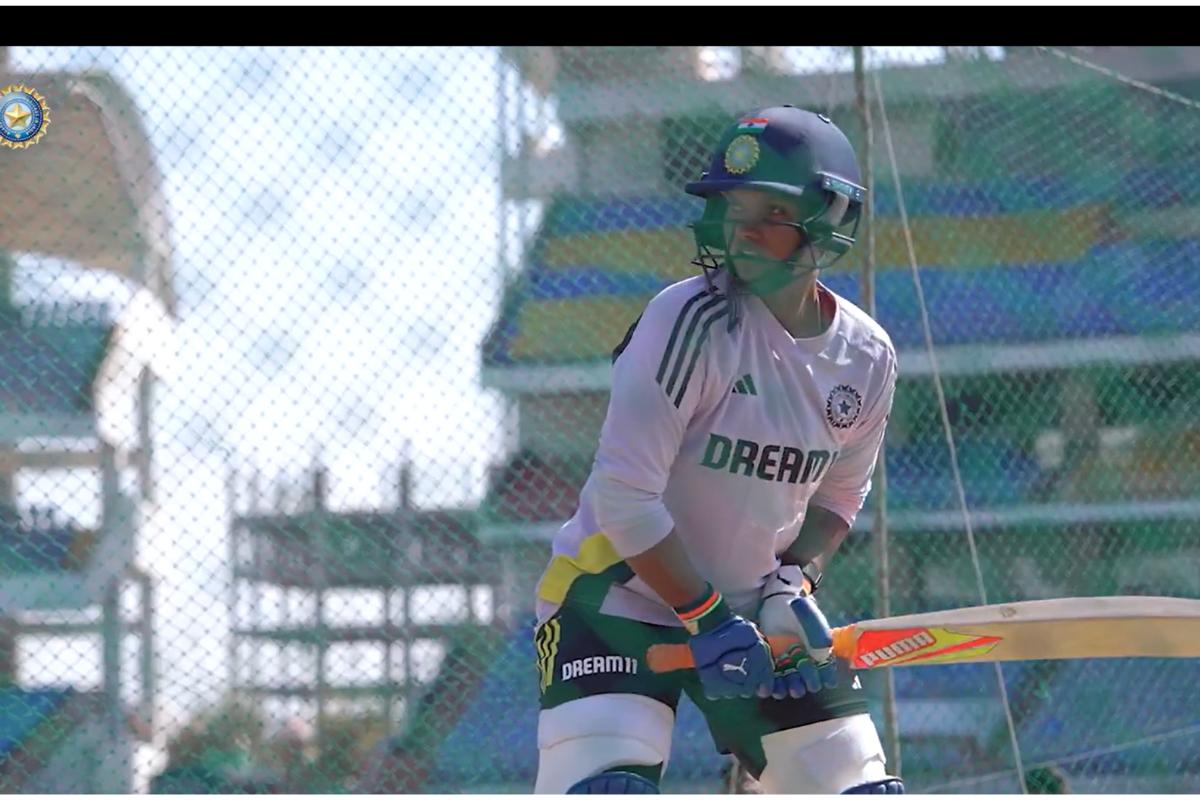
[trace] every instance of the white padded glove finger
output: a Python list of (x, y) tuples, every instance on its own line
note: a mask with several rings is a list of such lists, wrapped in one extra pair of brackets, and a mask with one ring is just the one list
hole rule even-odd
[(758, 615), (759, 628), (766, 636), (788, 634), (798, 636), (802, 635), (800, 624), (790, 606), (791, 601), (802, 594), (806, 579), (798, 565), (783, 565), (768, 578), (761, 591)]

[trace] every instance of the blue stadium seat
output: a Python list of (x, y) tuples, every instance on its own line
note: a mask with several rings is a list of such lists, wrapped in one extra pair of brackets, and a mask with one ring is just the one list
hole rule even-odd
[[(1090, 769), (1126, 771), (1172, 759), (1193, 759), (1200, 741), (1200, 708), (1196, 703), (1196, 686), (1200, 684), (1200, 664), (1188, 659), (1094, 659), (1063, 662), (1056, 674), (1041, 690), (1034, 712), (1020, 727), (1020, 742), (1031, 760), (1058, 759), (1092, 753), (1082, 764)], [(1138, 676), (1154, 676), (1154, 680), (1138, 680)]]
[(537, 728), (538, 696), (532, 623), (526, 623), (513, 632), (503, 646), (493, 668), (479, 681), (472, 697), (456, 724), (437, 749), (433, 774), (448, 785), (519, 782), (532, 787), (537, 765)]
[[(1002, 220), (1040, 211), (1058, 215), (1096, 206), (1109, 206), (1117, 220), (1136, 215), (1128, 230), (1082, 216), (1065, 234), (1081, 245), (1101, 239), (1080, 257), (1065, 262), (974, 264), (969, 268), (922, 262), (922, 282), (929, 307), (934, 340), (942, 346), (981, 342), (1010, 344), (1131, 334), (1158, 334), (1200, 330), (1200, 272), (1192, 268), (1200, 255), (1200, 238), (1157, 238), (1137, 231), (1152, 231), (1155, 209), (1171, 209), (1167, 228), (1179, 229), (1179, 216), (1200, 203), (1200, 187), (1176, 180), (1182, 165), (1149, 163), (1126, 166), (1095, 180), (1076, 175), (1006, 175), (989, 178), (949, 179), (943, 176), (907, 179), (903, 192), (910, 217), (917, 221), (992, 218)], [(666, 196), (560, 196), (550, 205), (536, 238), (531, 264), (485, 344), (485, 360), (496, 367), (517, 362), (508, 346), (519, 334), (517, 316), (524, 304), (604, 297), (648, 297), (668, 283), (665, 278), (627, 265), (610, 269), (593, 264), (556, 263), (555, 268), (539, 269), (540, 255), (552, 242), (585, 234), (621, 235), (626, 232), (683, 231), (702, 208), (699, 199), (672, 193)], [(921, 349), (924, 342), (912, 279), (903, 264), (881, 264), (876, 280), (879, 317), (901, 349)], [(888, 181), (876, 186), (876, 212), (893, 226), (898, 210), (897, 197)], [(858, 275), (833, 270), (824, 277), (833, 288), (853, 300), (858, 300)], [(1117, 236), (1134, 237), (1103, 242), (1108, 227)], [(1137, 198), (1135, 207), (1123, 206), (1131, 198)]]
[(1035, 459), (1015, 446), (1011, 440), (996, 436), (974, 434), (957, 436), (956, 446), (967, 502), (973, 507), (990, 507), (1016, 504), (1026, 499), (1043, 474)]
[[(1200, 239), (1183, 240), (1130, 242), (1094, 248), (1083, 261), (1065, 264), (1002, 265), (986, 270), (943, 269), (933, 265), (922, 265), (921, 278), (934, 341), (943, 346), (976, 342), (1016, 343), (1130, 334), (1151, 334), (1200, 329), (1200, 275), (1193, 267), (1200, 252)], [(909, 271), (886, 270), (876, 275), (877, 306), (880, 320), (900, 349), (924, 349), (924, 339), (916, 293)], [(822, 278), (831, 288), (855, 302), (859, 298), (857, 274), (832, 273)]]
[[(924, 699), (960, 699), (998, 696), (998, 689), (992, 664), (947, 664), (928, 669), (900, 669), (892, 671), (896, 694), (899, 701)], [(1019, 686), (1032, 669), (1027, 662), (1011, 662), (1002, 665), (1002, 671), (1007, 689), (1012, 690)]]
[(669, 788), (672, 782), (685, 782), (702, 781), (715, 783), (719, 778), (725, 760), (717, 753), (706, 722), (699, 709), (684, 695), (677, 710), (675, 730), (671, 751), (671, 759), (664, 781), (664, 787)]
[[(1096, 192), (1086, 190), (1076, 182), (1053, 176), (1014, 176), (1014, 177), (955, 182), (940, 178), (910, 178), (905, 180), (903, 188), (906, 210), (910, 217), (927, 216), (978, 216), (1017, 213), (1044, 209), (1061, 210), (1096, 201)], [(879, 181), (875, 188), (876, 214), (885, 217), (899, 216), (899, 203), (893, 184), (889, 181)]]
[(53, 571), (62, 569), (67, 562), (71, 544), (77, 534), (73, 530), (60, 528), (48, 530), (26, 531), (6, 540), (0, 541), (0, 563), (14, 572)]
[(17, 508), (0, 503), (0, 574), (64, 570), (79, 566), (73, 562), (84, 553), (86, 542), (80, 538), (89, 535), (68, 521), (64, 524), (56, 517), (52, 519), (40, 519), (37, 509), (32, 510), (36, 521), (32, 523), (25, 519)]
[(888, 474), (888, 503), (898, 509), (917, 508), (931, 510), (955, 508), (956, 501), (946, 445), (938, 440), (922, 439), (901, 445), (889, 446), (885, 451)]
[(646, 273), (613, 272), (599, 268), (580, 267), (573, 269), (533, 269), (527, 274), (524, 297), (528, 300), (549, 300), (601, 295), (615, 296), (655, 294), (670, 283), (658, 275)]
[(703, 208), (703, 202), (697, 198), (681, 195), (672, 197), (623, 198), (619, 197), (580, 198), (565, 197), (557, 199), (548, 210), (540, 233), (540, 237), (554, 237), (582, 233), (678, 227), (682, 227), (694, 221)]
[(5, 344), (0, 350), (0, 404), (18, 413), (62, 413), (87, 411), (91, 405), (91, 385), (107, 348), (111, 325), (99, 324), (25, 325), (10, 316), (0, 317), (0, 338)]
[(71, 694), (71, 690), (25, 690), (14, 688), (1, 688), (0, 693), (0, 763), (19, 746), (38, 725), (53, 715), (66, 701)]

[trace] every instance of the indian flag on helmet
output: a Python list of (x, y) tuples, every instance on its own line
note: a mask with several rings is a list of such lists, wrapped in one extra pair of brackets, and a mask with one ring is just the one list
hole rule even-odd
[(748, 117), (739, 121), (737, 129), (740, 132), (758, 133), (765, 129), (770, 121), (766, 118), (760, 117)]

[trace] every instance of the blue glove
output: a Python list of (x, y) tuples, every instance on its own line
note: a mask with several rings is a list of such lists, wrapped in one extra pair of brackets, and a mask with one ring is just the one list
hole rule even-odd
[(711, 700), (730, 698), (766, 697), (770, 695), (774, 682), (774, 665), (768, 645), (754, 624), (740, 616), (730, 616), (711, 630), (691, 636), (689, 644), (706, 697)]
[(775, 660), (774, 668), (775, 674), (771, 695), (773, 699), (798, 698), (825, 688), (835, 688), (838, 682), (836, 666), (832, 653), (833, 638), (831, 629), (824, 615), (811, 596), (803, 595), (794, 598), (788, 604), (798, 623), (801, 642), (795, 645)]

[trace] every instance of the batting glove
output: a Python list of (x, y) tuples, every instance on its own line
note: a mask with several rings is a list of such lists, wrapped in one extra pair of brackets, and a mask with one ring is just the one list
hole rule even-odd
[(763, 589), (758, 616), (763, 633), (768, 636), (789, 635), (801, 640), (774, 661), (775, 673), (771, 695), (774, 699), (795, 698), (836, 686), (838, 681), (836, 665), (832, 655), (832, 631), (824, 615), (812, 597), (807, 594), (805, 579), (799, 566), (785, 564), (769, 577)]
[(745, 618), (732, 614), (721, 595), (710, 588), (703, 599), (675, 611), (691, 635), (689, 645), (705, 695), (710, 700), (729, 698), (769, 697), (774, 688), (774, 665), (768, 644), (754, 624)]

